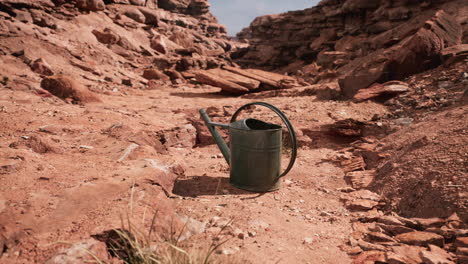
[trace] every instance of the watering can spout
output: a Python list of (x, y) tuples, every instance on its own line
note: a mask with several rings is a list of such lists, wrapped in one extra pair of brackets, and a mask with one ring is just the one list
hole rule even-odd
[(227, 128), (231, 127), (227, 124), (217, 123), (211, 121), (205, 109), (200, 109), (199, 111), (202, 118), (209, 130), (211, 134), (219, 148), (225, 159), (228, 164), (230, 164), (230, 150), (226, 143), (215, 127), (216, 126)]

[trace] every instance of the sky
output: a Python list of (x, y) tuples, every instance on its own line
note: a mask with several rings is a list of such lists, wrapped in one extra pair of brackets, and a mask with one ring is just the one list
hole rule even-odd
[(234, 36), (238, 32), (249, 25), (255, 17), (263, 15), (280, 13), (288, 11), (305, 9), (316, 5), (320, 1), (316, 0), (210, 0), (211, 7), (210, 10), (218, 19), (220, 23), (226, 25), (230, 36)]

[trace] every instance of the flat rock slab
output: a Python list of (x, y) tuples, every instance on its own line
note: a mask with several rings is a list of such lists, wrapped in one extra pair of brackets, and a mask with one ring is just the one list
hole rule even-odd
[(400, 242), (403, 243), (410, 245), (423, 246), (427, 246), (430, 244), (436, 245), (442, 247), (444, 246), (444, 237), (434, 233), (425, 232), (417, 231), (413, 231), (415, 232), (404, 233), (396, 236), (395, 239)]

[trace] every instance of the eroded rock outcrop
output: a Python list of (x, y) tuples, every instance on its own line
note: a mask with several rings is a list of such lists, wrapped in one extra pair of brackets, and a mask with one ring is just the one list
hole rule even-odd
[(321, 82), (331, 77), (340, 79), (340, 86), (345, 97), (350, 98), (359, 90), (370, 86), (375, 83), (381, 83), (394, 80), (401, 80), (409, 76), (435, 67), (441, 64), (442, 50), (466, 42), (468, 33), (466, 3), (456, 0), (428, 1), (424, 2), (412, 1), (387, 1), (323, 0), (315, 7), (303, 10), (259, 17), (254, 20), (250, 26), (239, 33), (238, 37), (250, 44), (248, 48), (240, 50), (233, 56), (239, 64), (253, 66), (265, 69), (302, 76), (309, 82)]

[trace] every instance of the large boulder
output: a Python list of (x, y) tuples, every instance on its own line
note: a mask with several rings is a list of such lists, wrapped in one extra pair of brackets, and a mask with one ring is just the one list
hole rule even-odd
[(176, 50), (182, 48), (182, 47), (178, 45), (163, 35), (157, 35), (151, 39), (150, 46), (155, 50), (163, 54), (167, 54)]
[(120, 40), (120, 36), (114, 32), (110, 29), (109, 28), (105, 28), (103, 31), (95, 30), (92, 31), (93, 35), (94, 34), (98, 41), (104, 44), (117, 44)]
[(212, 73), (207, 71), (199, 71), (195, 73), (195, 76), (196, 80), (202, 83), (221, 88), (223, 90), (230, 93), (237, 94), (244, 94), (249, 92), (249, 89), (245, 87), (231, 81), (226, 80), (218, 75)]
[(104, 0), (76, 0), (76, 7), (83, 10), (92, 11), (101, 11), (105, 9), (105, 3), (102, 1)]
[(341, 76), (339, 82), (342, 93), (346, 98), (350, 98), (354, 96), (358, 90), (366, 88), (376, 82), (384, 82), (392, 80), (401, 80), (413, 74), (421, 72), (437, 66), (441, 63), (441, 54), (444, 48), (455, 45), (460, 44), (462, 35), (462, 28), (455, 18), (440, 9), (431, 16), (428, 20), (417, 19), (408, 23), (406, 28), (402, 27), (400, 32), (396, 32), (392, 35), (386, 32), (374, 39), (374, 44), (375, 48), (388, 46), (391, 41), (397, 39), (402, 38), (402, 40), (396, 44), (387, 48), (378, 49), (366, 56), (358, 58), (338, 70)]
[(99, 102), (101, 101), (94, 93), (90, 91), (85, 87), (73, 79), (67, 76), (59, 75), (61, 76), (44, 78), (41, 83), (41, 87), (56, 96), (67, 101), (82, 103)]

